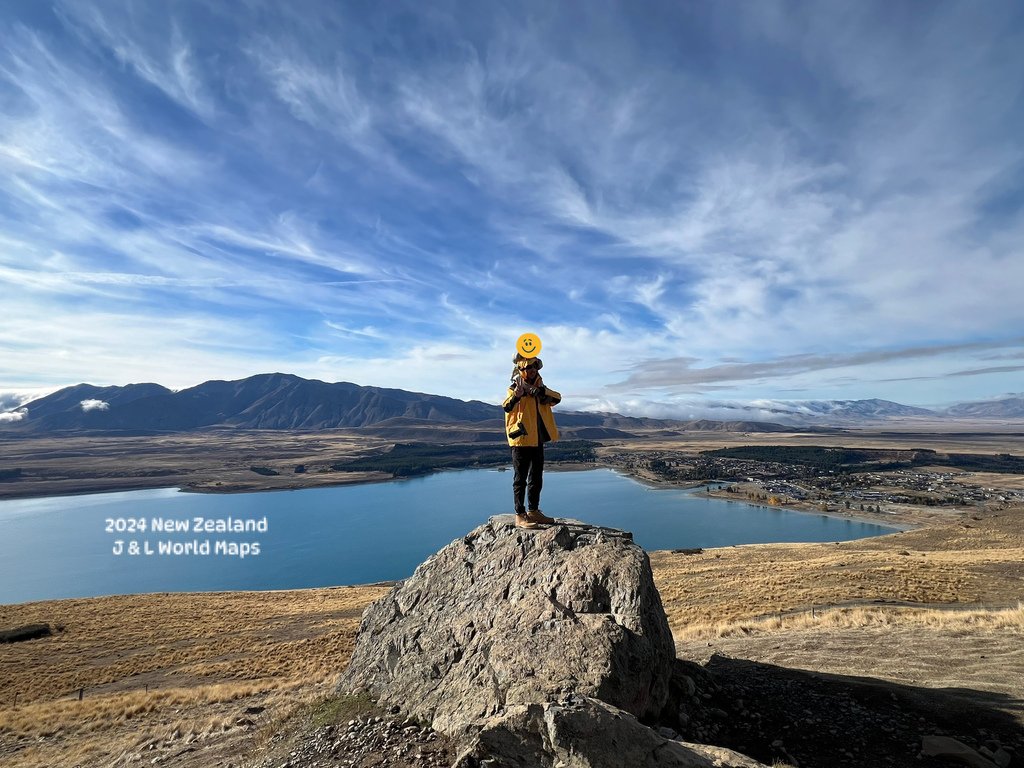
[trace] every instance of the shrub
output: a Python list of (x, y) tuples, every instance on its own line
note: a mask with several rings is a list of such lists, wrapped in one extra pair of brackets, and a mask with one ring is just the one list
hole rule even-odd
[(0, 630), (0, 643), (12, 643), (41, 638), (52, 635), (51, 627), (47, 624), (34, 624), (23, 626), (8, 630)]
[(310, 716), (313, 725), (317, 727), (341, 723), (354, 718), (373, 716), (381, 716), (383, 712), (369, 695), (364, 692), (359, 694), (345, 694), (323, 698), (311, 705)]

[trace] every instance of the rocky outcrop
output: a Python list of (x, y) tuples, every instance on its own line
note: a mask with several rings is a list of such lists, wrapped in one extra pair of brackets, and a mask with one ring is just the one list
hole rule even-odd
[(517, 529), (511, 515), (497, 516), (426, 560), (413, 575), (365, 611), (349, 667), (338, 682), (340, 692), (369, 692), (382, 707), (420, 721), (453, 739), (458, 751), (457, 768), (521, 766), (525, 768), (668, 768), (757, 767), (761, 764), (729, 750), (683, 742), (657, 719), (669, 710), (669, 722), (692, 721), (693, 682), (677, 667), (672, 636), (646, 553), (624, 532), (567, 520), (536, 530)]
[(568, 692), (591, 696), (641, 718), (657, 716), (666, 700), (674, 652), (673, 641), (646, 554), (625, 532), (569, 521), (538, 530), (515, 529), (512, 516), (497, 516), (429, 558), (407, 579), (365, 612), (352, 659), (339, 685), (341, 690), (367, 690), (383, 705), (399, 705), (403, 711), (432, 724), (437, 730), (454, 735), (513, 706), (551, 701)]

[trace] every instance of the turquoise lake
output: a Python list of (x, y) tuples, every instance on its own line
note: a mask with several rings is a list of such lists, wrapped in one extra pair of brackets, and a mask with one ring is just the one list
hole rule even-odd
[[(406, 578), (429, 555), (497, 514), (511, 513), (511, 471), (465, 470), (391, 482), (292, 491), (221, 495), (182, 493), (173, 489), (0, 501), (0, 604), (59, 598), (155, 592), (286, 589), (358, 584)], [(546, 472), (542, 508), (549, 514), (632, 531), (636, 542), (648, 550), (775, 542), (832, 542), (882, 535), (897, 530), (877, 525), (706, 498), (685, 490), (652, 488), (606, 468), (588, 471)], [(198, 516), (207, 521), (266, 521), (266, 531), (153, 531), (153, 520), (166, 527), (193, 527)], [(132, 541), (139, 547), (139, 554), (128, 553)], [(182, 551), (199, 544), (200, 554)], [(121, 541), (122, 554), (113, 554), (116, 542)]]

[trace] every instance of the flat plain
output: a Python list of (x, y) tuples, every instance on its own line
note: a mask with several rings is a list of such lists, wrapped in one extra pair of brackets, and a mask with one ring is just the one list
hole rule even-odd
[[(310, 432), (211, 430), (202, 432), (136, 436), (0, 437), (0, 466), (21, 471), (17, 481), (0, 482), (0, 499), (175, 487), (198, 492), (238, 492), (312, 487), (389, 479), (384, 473), (328, 472), (329, 465), (382, 449), (390, 443), (352, 431)], [(278, 474), (259, 474), (252, 467), (273, 471)], [(296, 467), (303, 467), (306, 471), (296, 473)]]
[[(197, 432), (131, 436), (77, 435), (39, 437), (0, 435), (0, 468), (21, 470), (16, 481), (0, 481), (0, 499), (173, 487), (192, 491), (223, 493), (316, 487), (391, 479), (385, 472), (333, 471), (332, 464), (381, 452), (397, 442), (419, 441), (446, 444), (458, 441), (465, 431), (456, 425), (402, 430), (399, 437), (384, 438), (371, 430), (283, 431), (214, 429)], [(991, 454), (1024, 452), (1024, 423), (972, 422), (922, 422), (901, 419), (883, 430), (847, 429), (807, 432), (747, 432), (695, 431), (667, 437), (654, 430), (638, 431), (633, 439), (598, 440), (598, 460), (660, 450), (690, 453), (746, 445), (829, 446), (898, 449), (926, 448), (938, 451)], [(575, 430), (565, 429), (565, 437), (572, 439)]]

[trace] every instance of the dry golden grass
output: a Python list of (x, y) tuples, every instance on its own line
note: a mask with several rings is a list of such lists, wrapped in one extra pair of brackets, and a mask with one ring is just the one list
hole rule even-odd
[(908, 628), (935, 629), (951, 632), (974, 631), (1001, 631), (1024, 635), (1024, 602), (1013, 608), (989, 610), (949, 610), (881, 607), (837, 608), (756, 619), (708, 624), (692, 624), (675, 633), (676, 640), (683, 641), (774, 634), (794, 631), (866, 628)]
[(317, 676), (330, 661), (350, 653), (361, 613), (366, 604), (385, 592), (384, 586), (250, 593), (157, 594), (32, 603), (0, 607), (0, 627), (44, 622), (65, 627), (52, 638), (0, 647), (0, 690), (18, 695), (21, 703), (67, 698), (84, 687), (88, 698), (115, 691), (190, 685), (194, 683), (240, 681)]
[(876, 538), (832, 544), (777, 544), (730, 547), (706, 551), (698, 556), (655, 551), (651, 556), (655, 579), (674, 632), (682, 633), (691, 625), (713, 625), (801, 611), (813, 606), (858, 605), (877, 601), (933, 605), (989, 605), (1003, 607), (1015, 605), (1022, 596), (1019, 578), (1024, 572), (1024, 537), (1020, 531), (1024, 510), (1018, 509), (984, 513), (984, 520), (953, 520), (941, 526)]
[[(979, 472), (974, 472), (966, 475), (972, 484), (982, 487), (991, 488), (1019, 490), (1024, 489), (1024, 475), (1015, 475), (991, 473)], [(947, 467), (945, 471), (950, 471)], [(1016, 450), (1020, 451), (1020, 447)]]
[[(836, 544), (772, 545), (722, 548), (694, 556), (665, 552), (651, 553), (655, 575), (677, 643), (677, 651), (682, 657), (702, 662), (715, 655), (832, 674), (886, 680), (915, 687), (988, 692), (1009, 703), (1024, 699), (1024, 508), (975, 510), (916, 531)], [(1021, 719), (1011, 703), (1006, 714)]]
[(284, 691), (299, 686), (295, 681), (269, 680), (265, 683), (200, 685), (181, 688), (171, 688), (147, 692), (140, 690), (107, 694), (84, 700), (39, 701), (0, 711), (0, 731), (16, 736), (47, 737), (60, 733), (65, 735), (85, 733), (164, 712), (176, 712), (209, 704), (229, 702), (273, 691)]
[[(170, 751), (181, 751), (183, 745), (220, 741), (224, 752), (231, 754), (235, 749), (228, 740), (244, 729), (235, 729), (241, 707), (257, 703), (271, 713), (270, 724), (254, 736), (244, 735), (244, 740), (266, 741), (280, 723), (287, 720), (293, 713), (325, 696), (331, 687), (327, 679), (320, 681), (268, 681), (266, 685), (209, 685), (147, 693), (133, 692), (107, 695), (83, 714), (77, 701), (49, 702), (30, 705), (21, 712), (21, 718), (11, 718), (10, 728), (0, 728), (0, 758), (6, 759), (4, 746), (18, 743), (20, 747), (5, 764), (25, 768), (48, 768), (55, 765), (88, 767), (139, 762), (138, 756), (152, 750), (163, 757)], [(18, 732), (35, 735), (26, 743)]]
[[(138, 748), (139, 740), (163, 745), (222, 733), (234, 723), (242, 707), (254, 702), (276, 712), (324, 692), (351, 654), (362, 609), (387, 591), (384, 585), (257, 593), (160, 594), (46, 602), (0, 607), (0, 627), (42, 622), (65, 627), (53, 637), (0, 646), (0, 764), (19, 747), (15, 764), (24, 766), (97, 765)], [(78, 689), (85, 688), (83, 701), (77, 701)]]

